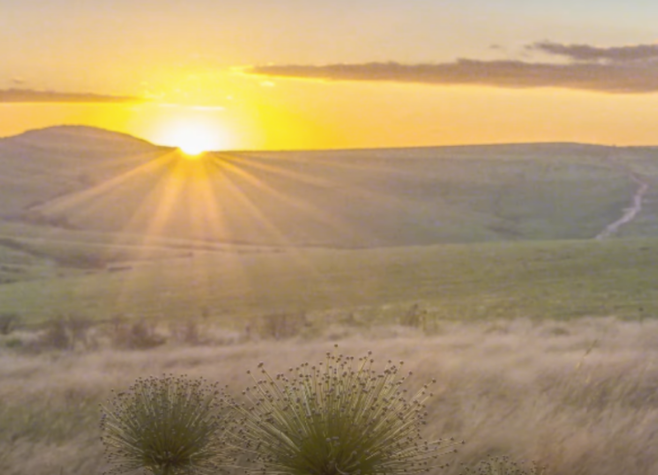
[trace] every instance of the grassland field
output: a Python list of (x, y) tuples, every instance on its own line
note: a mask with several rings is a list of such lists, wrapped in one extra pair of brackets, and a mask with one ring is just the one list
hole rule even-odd
[[(653, 318), (658, 312), (655, 283), (658, 279), (658, 240), (653, 238), (640, 239), (495, 243), (358, 250), (287, 250), (258, 249), (224, 252), (169, 250), (174, 256), (161, 256), (157, 259), (126, 261), (124, 267), (93, 269), (64, 269), (39, 278), (20, 280), (0, 286), (0, 313), (18, 313), (25, 325), (39, 324), (54, 317), (71, 314), (102, 321), (117, 315), (174, 320), (209, 316), (218, 323), (234, 328), (247, 322), (249, 318), (273, 312), (308, 313), (309, 317), (340, 313), (372, 314), (383, 323), (392, 323), (413, 304), (420, 304), (431, 319), (463, 320), (522, 317), (567, 320), (584, 316), (615, 317), (625, 319)], [(49, 252), (68, 252), (66, 245), (58, 248), (51, 243)], [(16, 264), (15, 268), (25, 268), (29, 276), (31, 265)], [(77, 245), (69, 249), (79, 254), (84, 248)]]
[(448, 470), (431, 470), (431, 474), (455, 475), (490, 455), (504, 455), (527, 462), (534, 460), (548, 467), (547, 475), (654, 475), (658, 469), (658, 455), (654, 447), (658, 431), (658, 322), (625, 322), (612, 318), (584, 318), (567, 322), (522, 319), (467, 322), (444, 322), (431, 337), (416, 329), (395, 326), (349, 327), (339, 334), (333, 330), (315, 338), (297, 337), (282, 342), (262, 340), (228, 344), (220, 343), (221, 329), (204, 326), (204, 334), (218, 337), (203, 344), (193, 345), (172, 342), (149, 350), (44, 351), (36, 355), (0, 348), (0, 471), (7, 475), (85, 475), (101, 473), (106, 467), (99, 438), (99, 404), (109, 400), (112, 389), (123, 390), (138, 377), (168, 373), (203, 377), (229, 386), (229, 391), (238, 397), (249, 382), (248, 369), (254, 369), (261, 360), (273, 374), (304, 362), (317, 363), (338, 342), (339, 352), (360, 357), (371, 349), (378, 365), (402, 359), (413, 374), (408, 383), (411, 391), (433, 378), (437, 379), (428, 408), (427, 438), (452, 437), (466, 441), (458, 454), (441, 459), (452, 464)]
[[(454, 475), (488, 455), (505, 454), (546, 464), (549, 475), (653, 475), (657, 473), (658, 401), (658, 149), (551, 144), (327, 152), (291, 152), (211, 154), (207, 163), (182, 163), (171, 150), (74, 128), (0, 141), (0, 301), (0, 474), (77, 475), (100, 473), (104, 467), (98, 435), (99, 403), (140, 376), (189, 373), (226, 383), (238, 392), (248, 381), (245, 372), (263, 359), (273, 371), (320, 358), (334, 343), (356, 357), (371, 349), (379, 361), (403, 359), (414, 374), (412, 386), (436, 377), (439, 385), (430, 408), (429, 436), (454, 436), (467, 442), (444, 475)], [(593, 239), (631, 204), (639, 178), (649, 186), (640, 213), (606, 240)], [(190, 206), (215, 197), (219, 207)], [(127, 336), (149, 344), (120, 346)], [(34, 160), (17, 160), (28, 153)]]

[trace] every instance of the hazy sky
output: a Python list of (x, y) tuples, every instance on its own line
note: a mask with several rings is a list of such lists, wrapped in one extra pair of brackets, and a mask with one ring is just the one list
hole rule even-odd
[(0, 0), (0, 136), (12, 135), (31, 128), (74, 123), (94, 125), (127, 132), (161, 143), (173, 143), (180, 128), (216, 130), (214, 146), (234, 148), (287, 148), (358, 147), (537, 141), (571, 141), (605, 143), (658, 143), (651, 124), (658, 120), (658, 46), (655, 33), (658, 20), (658, 2), (651, 0), (495, 0), (147, 0)]

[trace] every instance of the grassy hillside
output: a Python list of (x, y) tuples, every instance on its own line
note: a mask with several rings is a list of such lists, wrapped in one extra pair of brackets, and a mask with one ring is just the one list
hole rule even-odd
[(130, 234), (94, 232), (12, 221), (0, 221), (0, 283), (6, 283), (47, 278), (59, 278), (74, 275), (86, 274), (155, 260), (188, 257), (199, 251), (208, 251), (222, 253), (249, 253), (276, 252), (278, 248), (258, 246), (238, 245)]
[[(192, 162), (175, 150), (159, 148), (130, 137), (89, 128), (65, 127), (43, 130), (0, 141), (0, 160), (13, 187), (0, 187), (4, 217), (0, 227), (0, 312), (20, 313), (29, 324), (70, 312), (102, 320), (118, 315), (170, 318), (210, 315), (239, 326), (249, 317), (274, 312), (336, 312), (365, 319), (396, 320), (417, 301), (431, 317), (440, 318), (619, 316), (634, 319), (658, 314), (652, 286), (657, 280), (658, 149), (650, 148), (616, 148), (570, 144), (546, 144), (371, 150), (212, 153)], [(591, 239), (624, 213), (638, 187), (638, 179), (649, 185), (640, 214), (616, 234), (627, 239), (599, 241)]]
[(648, 236), (658, 236), (658, 148), (654, 147), (636, 147), (632, 148), (624, 149), (617, 154), (619, 158), (617, 164), (625, 166), (627, 170), (632, 170), (637, 176), (650, 185), (649, 189), (643, 200), (643, 210), (634, 220), (621, 228), (616, 237)]
[[(63, 127), (47, 129), (0, 141), (0, 163), (4, 168), (0, 214), (29, 222), (81, 230), (291, 247), (306, 246), (348, 248), (530, 240), (583, 239), (594, 237), (628, 207), (637, 187), (633, 173), (654, 183), (658, 175), (655, 149), (616, 148), (573, 144), (547, 144), (296, 152), (248, 152), (210, 153), (193, 162), (173, 149), (159, 148), (133, 138), (96, 129)], [(642, 219), (624, 229), (624, 236), (657, 236), (658, 227), (652, 225), (655, 192), (652, 186)]]
[(0, 166), (2, 170), (0, 177), (0, 216), (14, 215), (25, 212), (31, 207), (55, 197), (80, 190), (129, 170), (149, 160), (155, 155), (162, 153), (160, 149), (148, 143), (129, 136), (87, 127), (54, 127), (46, 129), (28, 132), (11, 138), (0, 139)]
[(67, 313), (98, 319), (109, 319), (116, 315), (164, 319), (180, 319), (204, 315), (240, 329), (253, 317), (276, 312), (292, 313), (305, 312), (327, 319), (356, 318), (366, 323), (398, 320), (416, 302), (428, 313), (428, 319), (476, 319), (521, 317), (567, 319), (583, 316), (613, 316), (635, 319), (658, 315), (658, 302), (655, 298), (655, 283), (658, 279), (658, 239), (633, 240), (496, 243), (473, 245), (449, 245), (371, 250), (319, 250), (236, 253), (199, 251), (184, 257), (137, 262), (119, 271), (104, 270), (75, 275), (46, 277), (36, 281), (17, 282), (0, 286), (0, 313), (20, 313), (26, 322), (36, 322)]
[(298, 246), (363, 247), (511, 240), (592, 238), (629, 203), (636, 185), (625, 170), (610, 166), (605, 159), (606, 149), (568, 146), (535, 146), (528, 150), (475, 150), (468, 154), (438, 149), (425, 149), (267, 154), (208, 154), (199, 161), (189, 161), (176, 154), (167, 154), (117, 179), (46, 203), (35, 210), (56, 221), (64, 220), (79, 228), (156, 234), (188, 238)]

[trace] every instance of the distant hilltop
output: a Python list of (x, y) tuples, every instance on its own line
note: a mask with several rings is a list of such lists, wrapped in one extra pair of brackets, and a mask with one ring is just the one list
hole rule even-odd
[(0, 143), (5, 140), (21, 144), (42, 147), (62, 148), (62, 147), (79, 149), (84, 148), (97, 148), (109, 147), (113, 148), (122, 147), (155, 147), (157, 146), (147, 141), (125, 133), (94, 127), (78, 125), (62, 125), (27, 131), (18, 135), (0, 139)]

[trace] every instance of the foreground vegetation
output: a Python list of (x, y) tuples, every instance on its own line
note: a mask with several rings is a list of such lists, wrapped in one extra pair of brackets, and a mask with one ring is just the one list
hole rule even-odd
[(295, 338), (282, 343), (268, 340), (226, 344), (221, 328), (207, 329), (211, 338), (200, 345), (170, 343), (148, 350), (45, 351), (37, 355), (4, 348), (0, 354), (0, 470), (4, 474), (49, 474), (77, 475), (97, 473), (105, 469), (99, 437), (99, 404), (110, 398), (112, 389), (122, 390), (139, 378), (166, 373), (207, 378), (238, 390), (252, 384), (245, 370), (265, 361), (272, 372), (285, 371), (295, 362), (321, 362), (339, 338), (342, 352), (361, 355), (370, 350), (386, 359), (405, 360), (405, 370), (413, 371), (409, 389), (414, 393), (428, 379), (436, 379), (433, 397), (428, 400), (426, 434), (429, 439), (452, 437), (468, 442), (452, 460), (450, 468), (432, 473), (456, 475), (468, 467), (474, 468), (489, 456), (506, 455), (515, 460), (533, 460), (549, 467), (547, 474), (564, 475), (649, 475), (658, 471), (658, 460), (653, 441), (658, 423), (658, 374), (656, 363), (658, 355), (658, 322), (625, 322), (614, 319), (583, 319), (565, 322), (516, 320), (464, 323), (442, 322), (431, 337), (411, 327), (363, 327), (329, 328), (315, 339)]
[[(239, 391), (231, 396), (246, 404), (238, 389), (253, 385), (245, 371), (264, 360), (274, 376), (292, 365), (321, 361), (337, 339), (346, 353), (359, 356), (371, 350), (385, 360), (404, 360), (415, 381), (438, 381), (423, 413), (428, 441), (453, 437), (468, 443), (446, 469), (431, 465), (431, 473), (524, 473), (517, 460), (535, 461), (552, 475), (641, 475), (658, 473), (658, 457), (653, 447), (658, 419), (658, 328), (655, 284), (658, 280), (657, 171), (655, 149), (598, 147), (563, 144), (399, 150), (211, 154), (197, 163), (180, 159), (170, 151), (108, 137), (114, 145), (101, 153), (86, 139), (73, 149), (69, 131), (47, 131), (42, 149), (21, 141), (6, 142), (1, 160), (6, 181), (0, 205), (0, 473), (86, 475), (107, 469), (99, 440), (99, 404), (126, 387), (168, 392), (166, 381), (203, 377)], [(607, 240), (592, 239), (620, 217), (633, 198), (642, 201), (642, 211)], [(265, 414), (242, 405), (245, 426)], [(350, 422), (318, 411), (317, 423)], [(311, 369), (297, 373), (304, 381), (322, 378)], [(194, 426), (205, 437), (219, 424)], [(181, 386), (176, 389), (185, 398), (201, 394)], [(242, 435), (252, 442), (261, 438), (257, 430)], [(38, 172), (23, 168), (26, 154)], [(351, 458), (338, 444), (328, 448)], [(278, 438), (267, 441), (276, 453)], [(637, 198), (639, 181), (647, 192)], [(367, 445), (367, 436), (352, 443)]]

